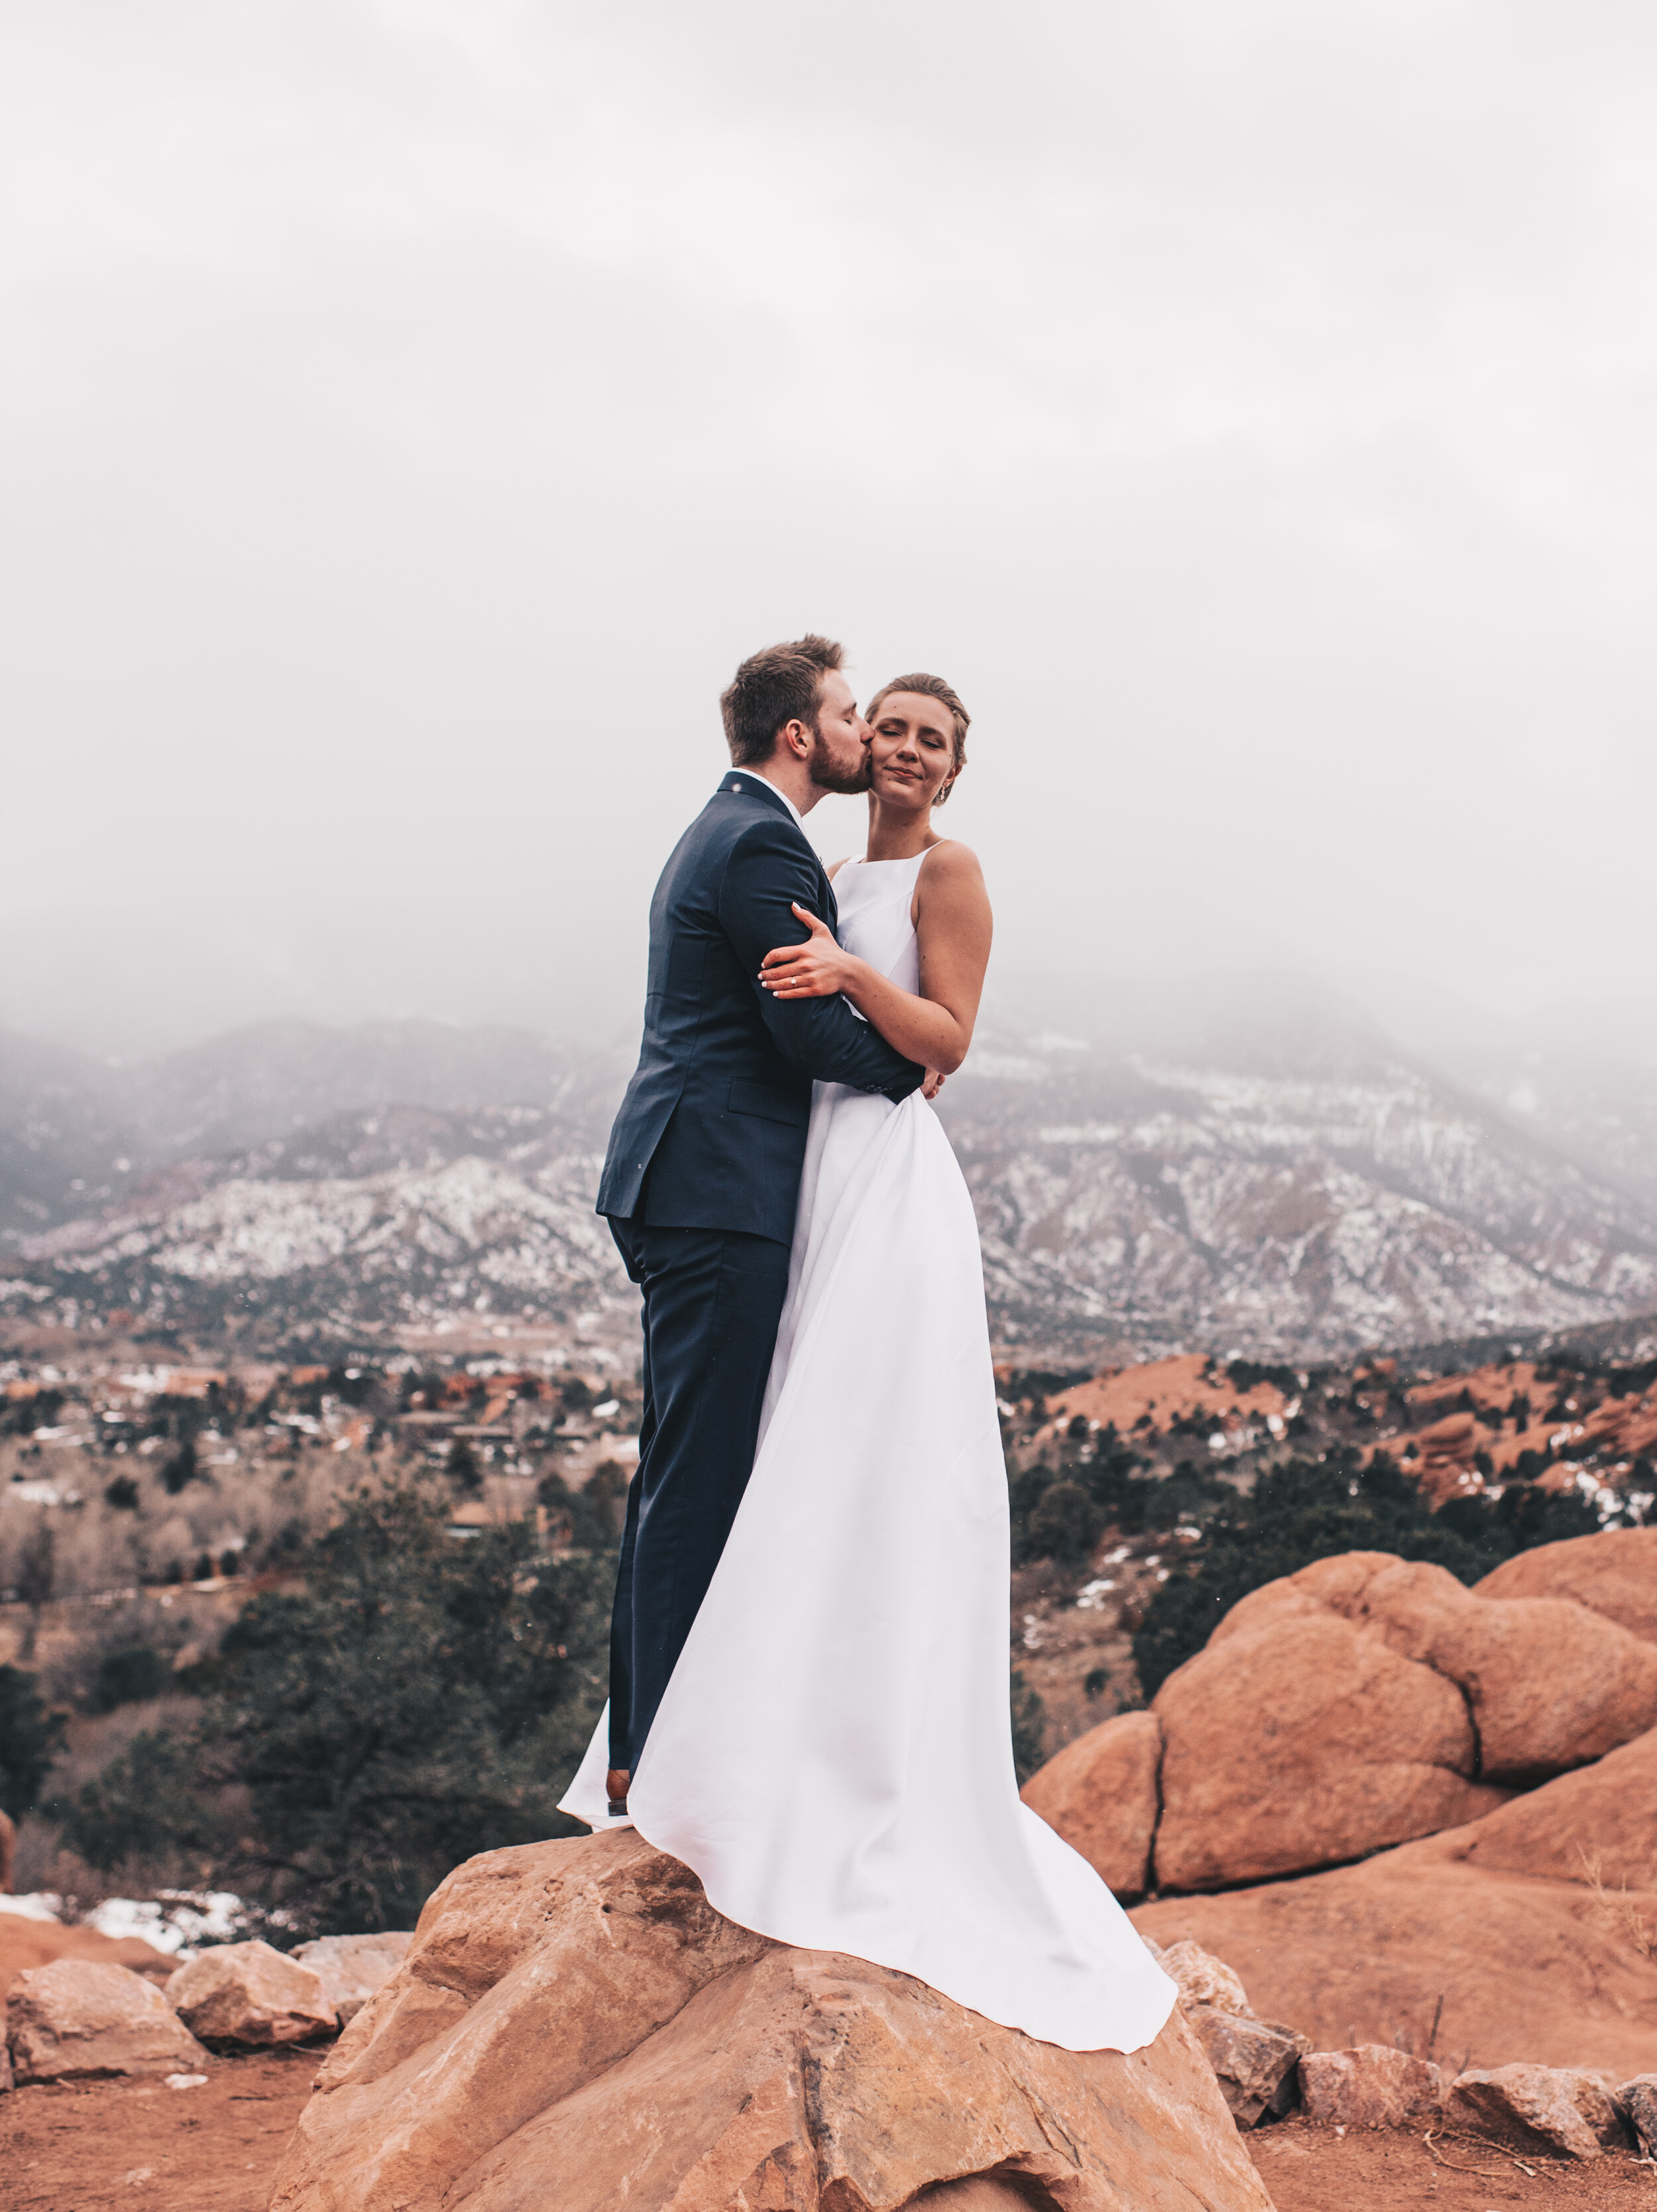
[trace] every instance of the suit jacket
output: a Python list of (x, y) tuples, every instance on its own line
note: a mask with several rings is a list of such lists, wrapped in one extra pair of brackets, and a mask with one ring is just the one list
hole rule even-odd
[(763, 779), (737, 770), (728, 777), (674, 848), (652, 898), (644, 1032), (639, 1060), (613, 1125), (595, 1210), (655, 1225), (742, 1231), (787, 1243), (792, 1237), (814, 1079), (902, 1099), (920, 1085), (925, 1071), (896, 1052), (838, 996), (779, 1002), (757, 981), (763, 956), (776, 946), (800, 942), (802, 927), (789, 908), (796, 901), (836, 928), (838, 915), (829, 877), (782, 797)]

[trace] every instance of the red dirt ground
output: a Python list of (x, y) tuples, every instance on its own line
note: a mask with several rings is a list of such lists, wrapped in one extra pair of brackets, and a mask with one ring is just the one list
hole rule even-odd
[[(205, 2087), (176, 2093), (150, 2081), (30, 2087), (0, 2099), (0, 2212), (265, 2212), (277, 2170), (321, 2055), (314, 2050), (214, 2061)], [(1657, 2167), (1620, 2155), (1582, 2165), (1525, 2160), (1458, 2136), (1426, 2147), (1420, 2134), (1353, 2131), (1346, 2136), (1293, 2119), (1249, 2137), (1249, 2148), (1279, 2212), (1507, 2212), (1511, 2205), (1557, 2212), (1657, 2212)]]
[(1517, 2158), (1491, 2145), (1458, 2136), (1427, 2142), (1419, 2132), (1352, 2130), (1343, 2135), (1293, 2118), (1261, 2130), (1247, 2139), (1256, 2166), (1279, 2212), (1506, 2212), (1510, 2205), (1548, 2212), (1657, 2212), (1657, 2166), (1620, 2154), (1587, 2162)]
[(214, 2061), (204, 2087), (174, 2092), (150, 2080), (27, 2087), (0, 2098), (0, 2212), (265, 2212), (276, 2171), (323, 2054), (314, 2049)]

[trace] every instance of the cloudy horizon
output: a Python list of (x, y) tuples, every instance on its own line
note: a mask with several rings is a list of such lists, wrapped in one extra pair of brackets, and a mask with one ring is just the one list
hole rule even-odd
[[(7, 840), (0, 1022), (114, 1052), (160, 1047), (278, 1013), (337, 1022), (412, 1014), (612, 1036), (637, 1023), (645, 903), (660, 862), (722, 767), (716, 696), (743, 652), (811, 626), (844, 638), (862, 696), (905, 666), (947, 672), (974, 712), (971, 766), (941, 825), (980, 848), (996, 902), (1000, 975), (1134, 978), (1238, 969), (1303, 971), (1368, 998), (1520, 1013), (1563, 1000), (1654, 1006), (1653, 537), (1657, 24), (1625, 7), (1205, 5), (984, 11), (636, 7), (618, 27), (562, 8), (435, 0), (222, 12), (194, 0), (134, 12), (71, 0), (50, 12), (0, 7), (4, 352)], [(826, 801), (810, 825), (825, 851), (852, 845), (856, 807)]]

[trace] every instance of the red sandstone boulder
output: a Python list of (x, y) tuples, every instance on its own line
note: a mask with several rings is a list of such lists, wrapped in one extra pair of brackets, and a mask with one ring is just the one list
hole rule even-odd
[(1475, 1595), (1491, 1599), (1551, 1598), (1572, 1600), (1617, 1624), (1643, 1641), (1657, 1644), (1657, 1526), (1611, 1531), (1537, 1547), (1509, 1559), (1475, 1586)]
[(205, 2062), (207, 2055), (151, 1982), (120, 1966), (66, 1958), (21, 1973), (11, 1986), (7, 2004), (7, 2039), (15, 2079), (19, 2084), (194, 2070)]
[(1344, 2051), (1309, 2052), (1300, 2059), (1299, 2075), (1302, 2106), (1307, 2118), (1325, 2125), (1397, 2128), (1440, 2120), (1445, 2091), (1440, 2068), (1389, 2045), (1368, 2044)]
[(1321, 2051), (1398, 2040), (1422, 2057), (1445, 2057), (1485, 2069), (1519, 2062), (1605, 2070), (1614, 2081), (1648, 2069), (1657, 2042), (1657, 1962), (1630, 1935), (1630, 1918), (1647, 1932), (1657, 1930), (1657, 1893), (1634, 1891), (1605, 1899), (1580, 1881), (1556, 1881), (1485, 1869), (1463, 1856), (1482, 1825), (1406, 1844), (1362, 1863), (1296, 1880), (1203, 1896), (1165, 1897), (1133, 1910), (1134, 1924), (1163, 1947), (1188, 1937), (1228, 1961), (1243, 1978), (1256, 2009), (1305, 2031)]
[(1399, 1656), (1428, 1667), (1465, 1693), (1478, 1734), (1481, 1776), (1490, 1781), (1532, 1779), (1585, 1764), (1657, 1724), (1657, 1648), (1570, 1601), (1548, 1598), (1508, 1600), (1472, 1594), (1441, 1566), (1393, 1560), (1358, 1578), (1350, 1571), (1362, 1554), (1314, 1564), (1290, 1579), (1298, 1589), (1380, 1638)]
[(338, 2021), (318, 1974), (259, 1941), (210, 1948), (174, 1974), (167, 1985), (167, 1998), (192, 2032), (207, 2042), (248, 2047), (267, 2047), (301, 2043), (334, 2031)]
[(1601, 1883), (1606, 1889), (1657, 1892), (1657, 1729), (1617, 1749), (1594, 1765), (1565, 1775), (1514, 1800), (1467, 1829), (1458, 1841), (1458, 1856), (1468, 1865), (1572, 1882)]
[(9, 1815), (0, 1809), (0, 1893), (11, 1894), (13, 1888), (13, 1870), (15, 1863), (15, 1828)]
[[(1202, 1888), (1313, 1869), (1475, 1819), (1503, 1798), (1471, 1779), (1477, 1750), (1465, 1702), (1457, 1685), (1405, 1656), (1290, 1578), (1255, 1592), (1231, 1611), (1201, 1651), (1167, 1679), (1153, 1704), (1163, 1735), (1162, 1810), (1154, 1849), (1154, 1882), (1161, 1890)], [(1349, 1559), (1392, 1566), (1389, 1555), (1355, 1554)]]
[(1142, 1896), (1148, 1886), (1151, 1850), (1158, 1814), (1158, 1771), (1161, 1752), (1161, 1731), (1154, 1714), (1142, 1711), (1118, 1715), (1074, 1741), (1037, 1771), (1022, 1792), (1025, 1802), (1089, 1862), (1118, 1898), (1130, 1901)]
[(1464, 2072), (1452, 2085), (1445, 2106), (1447, 2123), (1519, 2148), (1581, 2158), (1598, 2158), (1605, 2150), (1623, 2147), (1627, 2139), (1611, 2096), (1598, 2079), (1578, 2070), (1513, 2063), (1493, 2070)]
[[(1358, 1552), (1321, 1561), (1246, 1596), (1216, 1627), (1206, 1648), (1166, 1680), (1152, 1707), (1162, 1728), (1161, 1811), (1153, 1850), (1154, 1881), (1161, 1890), (1199, 1888), (1314, 1869), (1478, 1819), (1506, 1802), (1503, 1784), (1532, 1780), (1592, 1761), (1657, 1724), (1657, 1647), (1569, 1600), (1479, 1598), (1439, 1567)], [(1095, 1806), (1093, 1850), (1104, 1851)]]
[(709, 2212), (828, 2205), (892, 2212), (919, 2197), (954, 2212), (996, 2212), (1045, 2200), (1081, 2212), (1186, 2212), (1195, 2203), (1270, 2212), (1197, 2045), (1178, 2008), (1156, 2043), (1136, 2055), (1069, 2053), (988, 2023), (907, 1977), (851, 1959), (792, 1949), (740, 1929), (713, 1911), (688, 1869), (622, 1831), (483, 1855), (451, 1874), (428, 1904), (405, 1962), (350, 2024), (322, 2069), (277, 2183), (275, 2212), (392, 2212), (394, 2207), (463, 2203), (469, 2212)]

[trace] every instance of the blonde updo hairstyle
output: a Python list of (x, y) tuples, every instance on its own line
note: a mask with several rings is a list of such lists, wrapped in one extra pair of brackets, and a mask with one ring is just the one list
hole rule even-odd
[(875, 694), (865, 713), (865, 719), (872, 726), (885, 699), (892, 694), (906, 692), (920, 694), (935, 699), (947, 708), (953, 718), (953, 763), (949, 775), (932, 802), (935, 807), (947, 802), (955, 779), (966, 763), (966, 739), (971, 717), (955, 690), (943, 678), (926, 673), (911, 673), (891, 680)]

